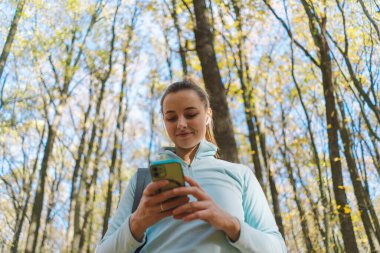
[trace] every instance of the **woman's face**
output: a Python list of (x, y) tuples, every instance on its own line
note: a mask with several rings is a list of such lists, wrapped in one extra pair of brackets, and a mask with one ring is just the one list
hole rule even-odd
[(177, 148), (186, 149), (194, 148), (201, 140), (205, 138), (207, 117), (210, 117), (210, 111), (206, 111), (204, 103), (200, 99), (196, 92), (192, 90), (182, 90), (177, 92), (168, 94), (163, 101), (163, 116), (166, 129), (170, 138), (175, 144)]

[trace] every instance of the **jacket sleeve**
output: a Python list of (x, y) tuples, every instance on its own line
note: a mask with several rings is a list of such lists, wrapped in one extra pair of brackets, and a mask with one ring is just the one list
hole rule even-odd
[(245, 214), (244, 220), (239, 220), (241, 226), (240, 237), (235, 243), (229, 240), (231, 244), (242, 252), (267, 253), (286, 253), (287, 251), (285, 243), (283, 238), (277, 227), (274, 217), (266, 199), (265, 195), (258, 181), (251, 170), (247, 168), (246, 173), (244, 173), (243, 186), (243, 206)]
[(108, 229), (106, 233), (98, 245), (96, 249), (96, 253), (107, 253), (130, 252), (134, 252), (139, 246), (143, 245), (146, 239), (145, 234), (142, 242), (137, 241), (133, 236), (130, 229), (129, 223), (129, 219), (131, 215), (132, 205), (133, 205), (135, 186), (136, 188), (137, 172), (131, 179), (126, 190), (125, 191), (121, 200), (118, 208), (114, 216), (111, 220), (109, 224)]

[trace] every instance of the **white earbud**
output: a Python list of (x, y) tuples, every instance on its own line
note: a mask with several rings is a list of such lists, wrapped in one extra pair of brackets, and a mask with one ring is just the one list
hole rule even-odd
[(206, 120), (206, 125), (208, 125), (210, 123), (211, 119), (211, 117), (209, 115)]

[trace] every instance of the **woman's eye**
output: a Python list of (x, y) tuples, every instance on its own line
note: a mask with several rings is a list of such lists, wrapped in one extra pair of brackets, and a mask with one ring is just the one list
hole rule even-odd
[(187, 117), (185, 118), (189, 118), (190, 119), (195, 117), (196, 116), (198, 115), (196, 114), (190, 114), (185, 116)]
[(167, 121), (172, 122), (176, 121), (176, 118), (174, 117), (172, 118), (166, 118)]

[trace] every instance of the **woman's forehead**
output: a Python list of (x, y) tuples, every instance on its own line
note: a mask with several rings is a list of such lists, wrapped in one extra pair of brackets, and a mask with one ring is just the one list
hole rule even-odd
[(191, 90), (184, 90), (173, 93), (169, 93), (165, 98), (163, 102), (163, 107), (164, 111), (169, 110), (177, 109), (181, 109), (183, 110), (191, 108), (196, 109), (200, 109), (198, 108), (203, 107), (203, 103), (196, 92)]

